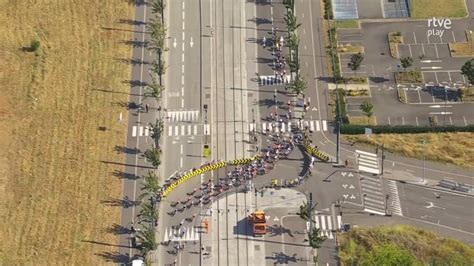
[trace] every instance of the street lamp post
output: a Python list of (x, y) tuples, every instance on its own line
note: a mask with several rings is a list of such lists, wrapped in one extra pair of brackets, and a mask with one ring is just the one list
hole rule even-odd
[(448, 96), (447, 91), (447, 87), (444, 87), (445, 95), (445, 105), (444, 120), (444, 127), (446, 127), (446, 122), (447, 108)]
[(255, 120), (254, 109), (252, 109), (252, 113), (253, 123), (255, 123)]
[(422, 179), (422, 183), (424, 183), (425, 179), (425, 154), (426, 140), (423, 140), (422, 145), (423, 143), (423, 152), (422, 150), (423, 158), (423, 166)]

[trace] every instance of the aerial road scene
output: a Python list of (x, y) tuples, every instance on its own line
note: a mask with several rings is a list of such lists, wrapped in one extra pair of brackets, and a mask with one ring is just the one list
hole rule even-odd
[(155, 265), (159, 266), (372, 265), (474, 265), (474, 0), (61, 0), (0, 0), (0, 186), (1, 218), (0, 265)]

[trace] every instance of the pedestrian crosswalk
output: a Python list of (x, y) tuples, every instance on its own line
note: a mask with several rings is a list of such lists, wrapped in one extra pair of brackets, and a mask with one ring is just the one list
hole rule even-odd
[(303, 121), (287, 122), (274, 122), (254, 123), (250, 123), (248, 129), (250, 133), (256, 131), (264, 133), (269, 132), (276, 132), (280, 133), (290, 132), (296, 128), (303, 129), (308, 128), (310, 132), (319, 131), (327, 131), (328, 129), (326, 120), (318, 121), (320, 120), (309, 120), (311, 121), (301, 120)]
[(183, 121), (187, 122), (198, 121), (199, 119), (199, 111), (167, 111), (166, 114), (166, 118), (168, 122), (178, 122)]
[(278, 85), (283, 84), (288, 84), (290, 80), (291, 75), (284, 75), (283, 78), (279, 75), (263, 75), (259, 77), (259, 84), (262, 86)]
[(364, 211), (377, 214), (384, 215), (386, 214), (385, 209), (385, 201), (383, 191), (382, 183), (379, 177), (372, 177), (364, 175), (360, 175), (361, 194), (363, 195), (362, 199), (363, 201)]
[(132, 129), (132, 137), (143, 136), (149, 136), (150, 132), (150, 130), (148, 126), (133, 126)]
[[(334, 216), (335, 220), (333, 220), (333, 216), (329, 215), (315, 215), (314, 218), (314, 224), (315, 228), (319, 228), (320, 230), (320, 236), (325, 236), (329, 239), (333, 239), (334, 237), (333, 231), (341, 230), (342, 226), (342, 218), (340, 215)], [(309, 230), (310, 226), (308, 221), (307, 226), (307, 230)]]
[(167, 129), (167, 134), (169, 137), (174, 136), (184, 136), (205, 135), (210, 135), (210, 126), (209, 124), (199, 125), (196, 124), (192, 125), (173, 125), (165, 126), (165, 132)]
[(389, 195), (388, 200), (388, 207), (390, 208), (392, 215), (394, 214), (396, 215), (403, 216), (397, 186), (396, 182), (392, 180), (387, 180), (387, 179), (383, 181), (384, 187), (384, 188), (388, 195)]
[(357, 155), (358, 159), (357, 158), (358, 166), (358, 170), (361, 171), (370, 173), (375, 174), (380, 174), (379, 164), (378, 161), (377, 154), (358, 150), (356, 150)]
[(167, 227), (164, 234), (163, 239), (164, 242), (175, 241), (173, 242), (192, 241), (199, 241), (199, 233), (198, 229), (195, 229), (193, 225), (188, 227), (181, 227), (180, 229)]

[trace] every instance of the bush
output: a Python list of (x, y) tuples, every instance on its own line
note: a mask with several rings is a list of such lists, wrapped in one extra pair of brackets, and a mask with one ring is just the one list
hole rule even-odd
[(324, 0), (324, 19), (333, 19), (332, 2), (332, 0)]
[(40, 47), (40, 41), (38, 40), (32, 40), (30, 44), (29, 50), (32, 52), (33, 52), (37, 51)]
[(393, 126), (383, 125), (377, 126), (357, 125), (343, 124), (341, 127), (341, 133), (350, 135), (361, 134), (365, 134), (365, 128), (368, 127), (372, 129), (373, 134), (395, 133), (400, 134), (415, 134), (419, 133), (440, 132), (474, 132), (474, 125), (470, 125), (462, 127), (460, 126), (433, 127), (427, 126)]

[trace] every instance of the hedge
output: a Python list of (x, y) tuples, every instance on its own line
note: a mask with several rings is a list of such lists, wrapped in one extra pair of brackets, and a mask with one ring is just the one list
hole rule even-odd
[(324, 19), (333, 19), (332, 2), (332, 0), (324, 0)]
[(341, 133), (350, 135), (361, 134), (365, 134), (365, 128), (371, 128), (373, 134), (384, 134), (393, 133), (402, 134), (406, 133), (407, 134), (443, 132), (474, 132), (474, 125), (462, 126), (464, 127), (458, 126), (434, 127), (424, 126), (387, 126), (389, 125), (371, 126), (358, 125), (342, 124), (341, 127)]

